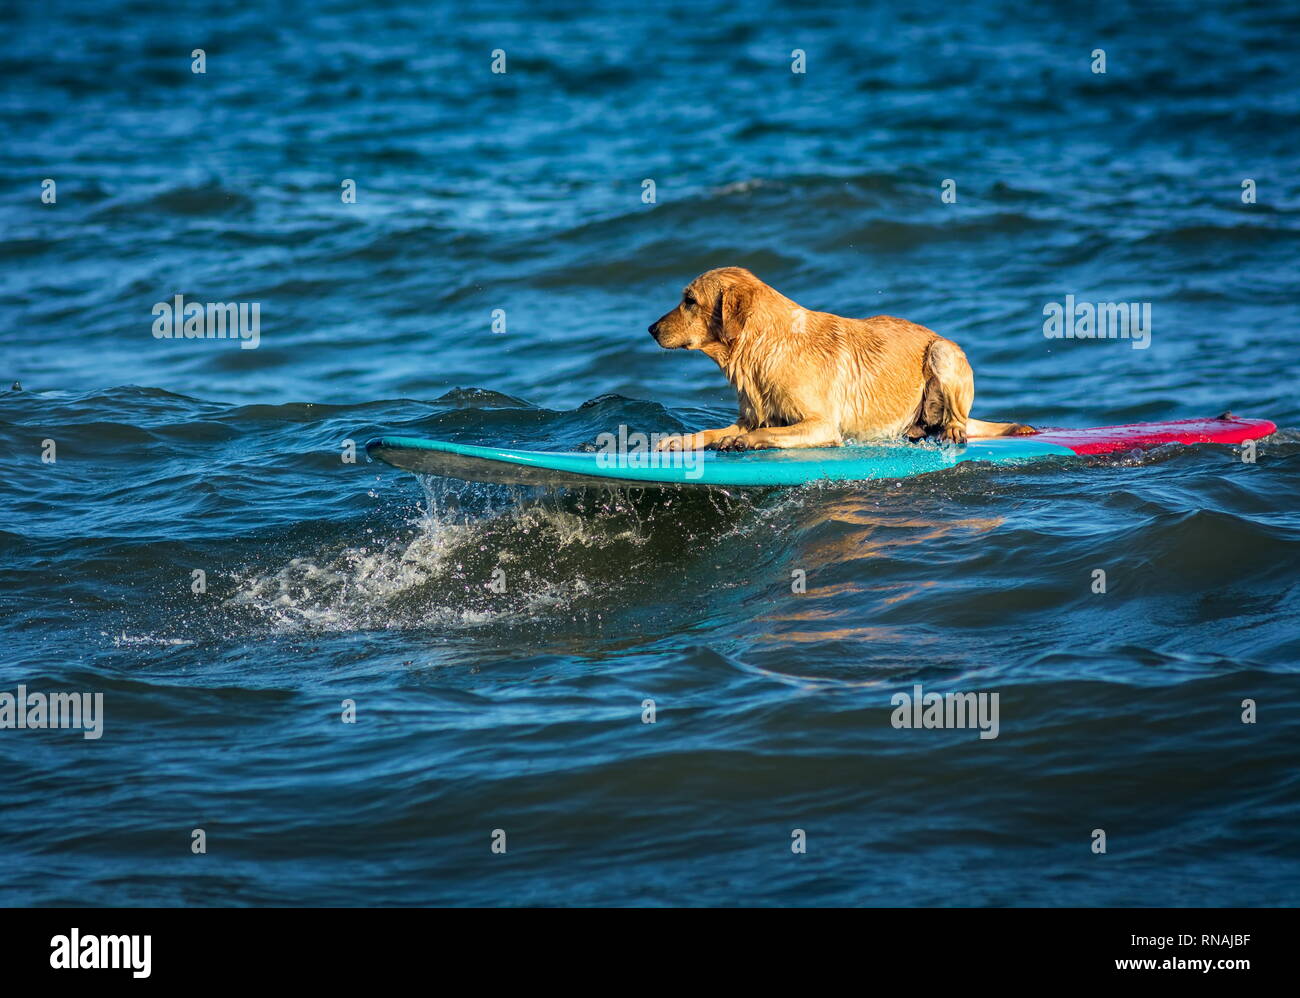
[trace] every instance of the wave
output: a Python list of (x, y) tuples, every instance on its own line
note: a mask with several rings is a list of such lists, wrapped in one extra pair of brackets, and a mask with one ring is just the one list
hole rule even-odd
[[(591, 489), (556, 495), (421, 477), (425, 508), (397, 538), (366, 544), (345, 544), (294, 557), (268, 573), (235, 572), (236, 593), (227, 601), (230, 608), (249, 611), (277, 631), (439, 628), (570, 619), (636, 603), (631, 593), (670, 573), (711, 543), (719, 527), (743, 517), (754, 506), (749, 498), (702, 495), (685, 499), (651, 490)], [(669, 536), (686, 543), (667, 558), (663, 545)]]

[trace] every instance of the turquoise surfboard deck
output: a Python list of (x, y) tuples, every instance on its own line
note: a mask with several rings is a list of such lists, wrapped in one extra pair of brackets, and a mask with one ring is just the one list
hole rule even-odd
[(738, 487), (789, 487), (817, 481), (847, 481), (909, 477), (948, 468), (965, 461), (1008, 463), (1076, 455), (1067, 447), (1022, 438), (975, 441), (966, 446), (942, 448), (933, 445), (881, 444), (794, 450), (770, 450), (736, 453), (711, 451), (613, 454), (539, 451), (489, 447), (407, 437), (381, 437), (368, 442), (365, 449), (373, 457), (408, 471), (474, 481), (510, 484), (571, 487), (597, 484)]
[(599, 484), (655, 486), (786, 487), (811, 483), (905, 478), (940, 471), (968, 461), (1009, 464), (1137, 450), (1170, 444), (1214, 443), (1233, 444), (1269, 436), (1277, 427), (1270, 421), (1226, 416), (1213, 419), (1197, 419), (1068, 430), (1049, 429), (1033, 436), (973, 439), (965, 447), (887, 442), (828, 448), (729, 452), (703, 451), (659, 453), (633, 450), (623, 453), (541, 451), (483, 446), (403, 436), (383, 436), (367, 441), (368, 455), (404, 470), (470, 481), (523, 485), (578, 487)]

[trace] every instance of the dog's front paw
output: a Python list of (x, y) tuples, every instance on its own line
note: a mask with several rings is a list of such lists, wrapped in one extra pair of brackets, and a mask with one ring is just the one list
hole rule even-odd
[(686, 449), (684, 436), (680, 434), (673, 434), (660, 439), (655, 446), (655, 451), (678, 451)]
[(943, 428), (939, 433), (937, 438), (940, 444), (952, 444), (958, 446), (966, 446), (968, 439), (965, 429), (952, 426), (948, 426)]
[(746, 438), (742, 435), (734, 435), (721, 438), (714, 445), (714, 449), (721, 452), (741, 452), (751, 449), (750, 445)]

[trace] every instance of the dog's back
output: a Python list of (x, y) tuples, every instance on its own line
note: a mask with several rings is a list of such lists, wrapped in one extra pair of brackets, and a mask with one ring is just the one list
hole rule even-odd
[(752, 409), (753, 425), (788, 425), (812, 418), (825, 418), (836, 423), (845, 437), (866, 438), (896, 436), (908, 431), (916, 421), (926, 380), (925, 359), (931, 344), (942, 337), (924, 326), (888, 315), (856, 320), (802, 309), (790, 302), (795, 315), (786, 325), (751, 320), (737, 341), (727, 372), (742, 396), (742, 410), (747, 399)]

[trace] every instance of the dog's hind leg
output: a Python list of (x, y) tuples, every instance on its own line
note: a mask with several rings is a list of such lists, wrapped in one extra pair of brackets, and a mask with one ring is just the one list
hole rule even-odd
[(936, 437), (942, 442), (966, 444), (969, 415), (974, 395), (974, 381), (973, 372), (963, 351), (956, 344), (938, 337), (928, 346), (924, 361), (926, 381), (917, 422), (927, 435)]
[(968, 422), (968, 434), (977, 437), (988, 437), (1026, 435), (1036, 434), (1038, 430), (1026, 424), (1010, 422), (994, 422), (970, 418)]

